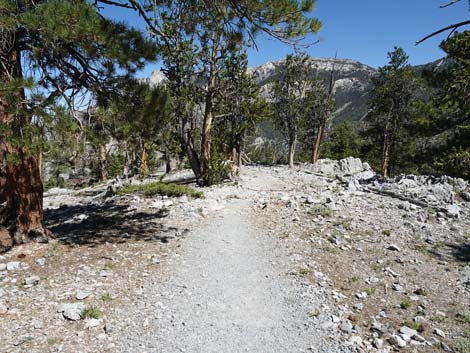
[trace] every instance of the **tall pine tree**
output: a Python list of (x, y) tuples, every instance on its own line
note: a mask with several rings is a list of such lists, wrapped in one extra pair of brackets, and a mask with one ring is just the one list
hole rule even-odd
[(0, 0), (0, 191), (0, 231), (3, 235), (0, 250), (32, 240), (45, 241), (50, 235), (43, 223), (43, 190), (38, 163), (37, 134), (37, 120), (45, 109), (60, 97), (66, 98), (70, 95), (87, 89), (92, 91), (105, 90), (108, 79), (122, 70), (133, 71), (141, 67), (146, 59), (154, 59), (155, 47), (143, 37), (140, 32), (102, 17), (98, 12), (100, 1), (90, 2), (82, 0), (69, 1), (65, 0)]

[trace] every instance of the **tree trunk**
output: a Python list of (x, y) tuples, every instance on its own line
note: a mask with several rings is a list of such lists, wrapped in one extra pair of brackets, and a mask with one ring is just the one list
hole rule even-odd
[(38, 163), (39, 175), (42, 181), (43, 175), (43, 153), (41, 149), (38, 153)]
[(322, 122), (319, 127), (318, 131), (315, 137), (314, 145), (313, 145), (311, 162), (315, 164), (318, 160), (320, 156), (320, 151), (321, 145), (323, 138), (325, 126), (325, 122)]
[(212, 93), (207, 93), (206, 100), (206, 104), (203, 125), (202, 137), (201, 142), (201, 154), (202, 180), (205, 185), (211, 185), (211, 168), (210, 164), (211, 156), (211, 142), (212, 138), (211, 134), (212, 130), (213, 113), (212, 109), (213, 109)]
[(106, 145), (104, 144), (100, 144), (100, 181), (102, 182), (106, 182), (108, 177), (107, 164), (107, 156)]
[(219, 44), (219, 35), (215, 34), (212, 44), (210, 62), (209, 80), (205, 100), (205, 106), (201, 144), (201, 158), (202, 180), (205, 185), (209, 185), (212, 183), (211, 156), (212, 126), (214, 113), (213, 110), (217, 71), (217, 55)]
[(242, 165), (242, 154), (241, 145), (239, 144), (237, 144), (236, 149), (237, 158), (236, 161), (239, 173), (241, 171)]
[[(8, 133), (0, 137), (0, 229), (3, 235), (0, 240), (0, 251), (7, 251), (12, 245), (25, 243), (33, 240), (46, 241), (51, 235), (43, 223), (43, 185), (41, 180), (37, 156), (33, 156), (26, 146), (12, 144), (8, 138), (32, 144), (31, 140), (25, 142), (22, 133), (23, 128), (30, 124), (30, 120), (23, 111), (15, 111), (25, 99), (24, 89), (19, 89), (17, 95), (18, 107), (10, 108), (13, 99), (0, 95), (0, 123), (6, 127)], [(22, 79), (20, 51), (15, 46), (8, 52), (0, 52), (3, 64), (0, 68), (0, 78), (4, 83), (14, 79)]]
[(129, 181), (129, 176), (130, 158), (129, 153), (127, 149), (127, 145), (126, 144), (125, 153), (125, 158), (123, 172), (123, 173), (127, 184)]
[(167, 174), (171, 172), (172, 171), (171, 160), (168, 151), (165, 151), (164, 155), (165, 167), (165, 171)]
[(383, 177), (387, 178), (388, 176), (389, 161), (390, 155), (390, 138), (389, 133), (386, 132), (384, 135), (383, 153), (382, 160), (382, 166), (381, 170)]
[(295, 137), (291, 139), (289, 143), (289, 168), (294, 168), (294, 159), (296, 147), (297, 139), (296, 137)]
[(149, 170), (148, 169), (148, 156), (145, 144), (145, 142), (143, 142), (142, 145), (141, 160), (140, 167), (140, 171), (141, 175), (145, 176), (148, 175)]
[(188, 129), (188, 116), (182, 124), (182, 137), (183, 143), (189, 163), (195, 175), (197, 182), (199, 183), (201, 176), (201, 164), (194, 146), (194, 143), (192, 135), (193, 127)]

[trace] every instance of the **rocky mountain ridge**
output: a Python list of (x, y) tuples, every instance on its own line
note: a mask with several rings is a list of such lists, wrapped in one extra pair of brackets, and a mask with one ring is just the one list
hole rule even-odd
[[(334, 114), (334, 123), (338, 123), (346, 120), (353, 121), (361, 120), (367, 112), (367, 107), (369, 96), (369, 92), (372, 87), (371, 78), (377, 73), (377, 69), (357, 61), (349, 59), (327, 58), (313, 58), (312, 62), (312, 66), (318, 76), (328, 82), (332, 71), (334, 72), (334, 77), (335, 81), (333, 90), (336, 104), (336, 110)], [(278, 61), (269, 61), (256, 67), (248, 68), (249, 72), (253, 74), (257, 83), (260, 85), (263, 96), (269, 97), (269, 84), (276, 79), (276, 70), (283, 63), (283, 59)], [(446, 59), (440, 59), (426, 64), (414, 66), (415, 71), (420, 74), (425, 70), (443, 70), (448, 66)], [(159, 85), (166, 82), (166, 77), (161, 71), (156, 70), (147, 78), (141, 80), (151, 85)]]

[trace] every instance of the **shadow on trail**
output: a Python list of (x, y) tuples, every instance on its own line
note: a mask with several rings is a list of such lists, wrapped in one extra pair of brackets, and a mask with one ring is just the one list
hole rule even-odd
[(439, 260), (449, 261), (466, 262), (470, 262), (470, 243), (461, 242), (463, 243), (449, 243), (441, 244), (430, 249), (428, 251), (431, 255)]
[(157, 210), (154, 212), (138, 212), (126, 205), (122, 205), (111, 202), (100, 205), (92, 204), (84, 205), (64, 206), (57, 209), (50, 209), (45, 211), (45, 219), (46, 225), (60, 242), (70, 245), (85, 245), (92, 246), (105, 243), (122, 243), (130, 240), (143, 241), (153, 241), (168, 242), (169, 236), (164, 232), (174, 231), (174, 228), (163, 229), (161, 222), (158, 220), (168, 216), (167, 210)]

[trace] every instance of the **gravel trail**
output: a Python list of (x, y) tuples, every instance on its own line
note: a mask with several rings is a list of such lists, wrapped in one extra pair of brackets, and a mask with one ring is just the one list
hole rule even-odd
[(162, 279), (150, 281), (139, 294), (133, 307), (121, 309), (115, 320), (116, 326), (113, 332), (117, 351), (128, 352), (269, 352), (342, 352), (337, 341), (328, 337), (332, 328), (327, 317), (309, 317), (308, 313), (321, 308), (322, 296), (318, 291), (289, 273), (289, 257), (277, 238), (258, 228), (255, 217), (250, 216), (251, 204), (249, 200), (231, 199), (224, 208), (211, 215), (203, 225), (190, 234), (182, 243), (180, 251), (163, 264)]

